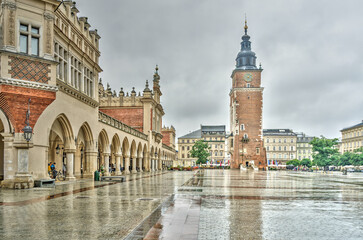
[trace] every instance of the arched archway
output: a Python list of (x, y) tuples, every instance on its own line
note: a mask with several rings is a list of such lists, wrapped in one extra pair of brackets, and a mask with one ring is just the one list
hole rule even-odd
[(122, 169), (125, 174), (129, 174), (130, 173), (129, 169), (130, 163), (130, 158), (129, 141), (127, 137), (126, 136), (123, 140), (122, 145), (122, 162), (121, 160)]
[(102, 129), (98, 136), (97, 147), (98, 154), (97, 161), (97, 167), (98, 169), (102, 174), (109, 175), (109, 166), (110, 148), (109, 141), (107, 132), (103, 129)]
[(148, 145), (144, 144), (143, 151), (143, 156), (142, 167), (143, 171), (150, 171), (150, 162), (149, 158), (150, 160), (149, 156), (147, 146)]
[(93, 135), (90, 127), (88, 123), (84, 122), (79, 130), (76, 138), (75, 167), (75, 176), (78, 177), (91, 177), (93, 176), (92, 172), (93, 172), (94, 167), (92, 167), (90, 152), (94, 149), (93, 143)]
[(143, 171), (142, 166), (143, 151), (141, 142), (139, 142), (137, 149), (137, 153), (136, 168), (137, 171), (141, 172)]
[(111, 146), (111, 155), (110, 160), (112, 172), (113, 175), (119, 175), (121, 174), (120, 169), (121, 147), (121, 145), (119, 137), (117, 134), (115, 134), (112, 139)]
[[(16, 173), (17, 169), (15, 167), (13, 162), (9, 161), (5, 161), (5, 155), (11, 156), (13, 153), (14, 148), (10, 145), (13, 140), (14, 136), (13, 134), (14, 130), (14, 128), (5, 112), (0, 108), (0, 181), (12, 178)], [(7, 146), (3, 143), (8, 142)]]
[(74, 134), (70, 123), (68, 119), (65, 114), (60, 114), (54, 121), (51, 127), (49, 135), (48, 163), (49, 164), (55, 163), (56, 170), (62, 170), (65, 175), (66, 175), (68, 180), (74, 180), (74, 154), (76, 150)]
[(130, 151), (130, 169), (129, 169), (132, 173), (136, 173), (137, 172), (136, 169), (136, 162), (137, 154), (136, 143), (134, 139), (131, 144)]

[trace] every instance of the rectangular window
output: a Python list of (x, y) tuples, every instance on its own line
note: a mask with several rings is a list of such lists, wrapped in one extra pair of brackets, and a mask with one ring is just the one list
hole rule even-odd
[(65, 82), (67, 82), (68, 78), (68, 51), (63, 48), (59, 43), (55, 43), (54, 55), (56, 62), (57, 60), (59, 64), (57, 66), (57, 77), (61, 80)]
[(39, 38), (32, 37), (31, 40), (31, 52), (32, 50), (31, 54), (34, 55), (39, 55)]
[(259, 155), (260, 155), (260, 148), (256, 148), (256, 154)]
[(28, 36), (26, 35), (20, 34), (20, 52), (25, 53), (27, 53), (28, 49)]
[(269, 151), (269, 146), (268, 147), (267, 145), (266, 150)]
[(20, 52), (31, 55), (34, 55), (39, 56), (39, 42), (40, 36), (38, 27), (31, 26), (31, 24), (29, 24), (21, 23), (19, 29), (20, 33), (19, 38), (19, 48)]

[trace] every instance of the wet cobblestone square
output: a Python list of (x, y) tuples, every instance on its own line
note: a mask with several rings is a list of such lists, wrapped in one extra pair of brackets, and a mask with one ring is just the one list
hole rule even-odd
[(0, 190), (0, 231), (1, 239), (211, 239), (363, 239), (363, 175), (359, 173), (344, 175), (336, 173), (266, 172), (243, 172), (236, 170), (205, 170), (201, 172), (172, 172), (140, 173), (128, 176), (126, 183), (94, 182), (90, 180), (81, 180), (74, 183), (62, 182), (52, 189)]

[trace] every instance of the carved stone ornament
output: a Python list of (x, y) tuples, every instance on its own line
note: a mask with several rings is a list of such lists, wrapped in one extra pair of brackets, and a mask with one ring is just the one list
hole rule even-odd
[(17, 6), (15, 2), (11, 1), (4, 0), (1, 5), (3, 9), (4, 7), (5, 9), (5, 7), (12, 10), (15, 10)]

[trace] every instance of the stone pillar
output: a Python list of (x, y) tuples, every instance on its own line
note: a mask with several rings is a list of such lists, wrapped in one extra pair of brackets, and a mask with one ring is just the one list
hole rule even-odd
[(83, 175), (86, 178), (93, 178), (93, 175), (94, 173), (97, 169), (97, 156), (98, 152), (85, 152), (85, 156), (84, 154), (86, 161), (86, 167), (85, 171)]
[(125, 172), (124, 170), (125, 174), (130, 174), (129, 168), (130, 164), (130, 156), (125, 156)]
[(133, 162), (132, 167), (132, 171), (130, 172), (134, 173), (137, 173), (136, 166), (136, 158), (137, 160), (136, 156), (133, 156), (132, 159)]
[(139, 157), (138, 160), (139, 164), (140, 172), (143, 172), (142, 167), (143, 157)]
[(116, 153), (115, 155), (116, 159), (116, 170), (115, 175), (121, 175), (120, 167), (121, 157), (122, 155), (120, 153)]
[(75, 180), (74, 173), (74, 157), (75, 149), (67, 149), (66, 152), (66, 180), (70, 181), (74, 181)]
[(108, 153), (104, 153), (104, 162), (105, 176), (110, 176), (109, 167), (110, 154)]

